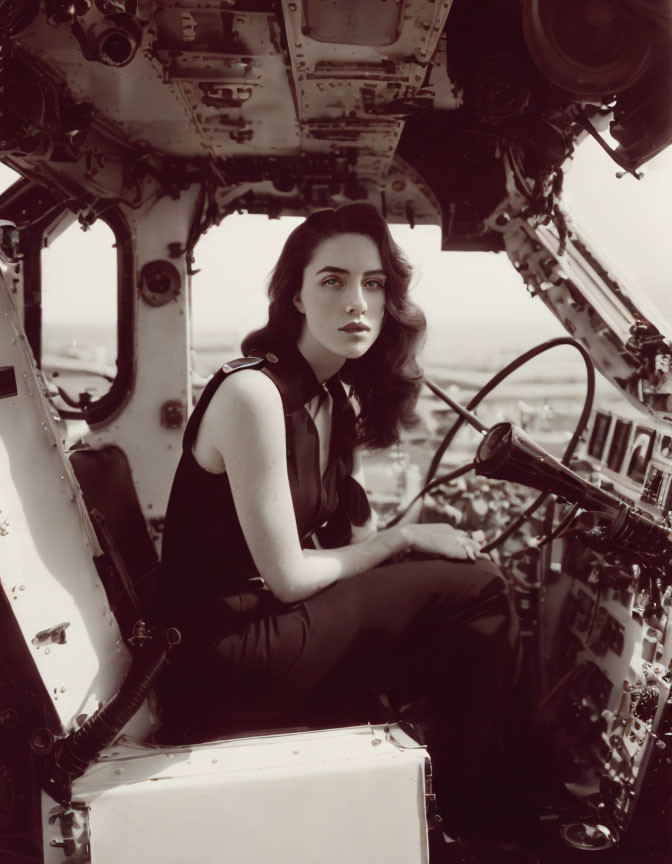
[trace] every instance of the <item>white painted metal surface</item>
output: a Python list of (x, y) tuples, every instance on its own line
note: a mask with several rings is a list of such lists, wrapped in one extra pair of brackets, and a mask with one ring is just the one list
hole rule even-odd
[[(365, 726), (342, 729), (274, 735), (175, 748), (150, 748), (129, 741), (111, 748), (73, 786), (73, 799), (81, 805), (75, 816), (77, 843), (82, 849), (88, 838), (91, 864), (170, 864), (235, 862), (239, 864), (346, 864), (424, 864), (428, 861), (425, 798), (426, 751), (396, 726), (389, 728)], [(71, 824), (70, 813), (62, 815), (46, 796), (43, 800), (45, 864), (60, 864), (66, 860), (64, 849), (49, 843), (61, 843), (60, 824)]]
[[(75, 727), (75, 717), (92, 712), (117, 689), (129, 664), (129, 657), (91, 557), (100, 551), (63, 446), (64, 430), (44, 394), (42, 381), (35, 367), (6, 282), (0, 273), (0, 367), (13, 368), (18, 394), (0, 400), (0, 582), (36, 667), (64, 730)], [(64, 644), (48, 637), (38, 638), (37, 633), (66, 623)], [(133, 734), (148, 723), (139, 718)]]
[[(111, 444), (120, 447), (128, 457), (140, 503), (146, 518), (163, 517), (176, 466), (179, 460), (184, 427), (169, 430), (161, 425), (162, 404), (171, 399), (181, 403), (185, 419), (192, 407), (190, 341), (190, 322), (189, 287), (184, 254), (170, 260), (180, 273), (181, 287), (179, 295), (165, 306), (153, 307), (142, 301), (137, 290), (135, 296), (135, 370), (132, 390), (122, 410), (103, 425), (99, 425), (84, 438), (95, 449)], [(135, 274), (139, 273), (148, 261), (168, 259), (168, 244), (172, 242), (185, 246), (190, 222), (194, 217), (196, 188), (192, 187), (177, 200), (166, 197), (137, 212), (126, 210), (124, 214), (130, 224), (134, 242)]]

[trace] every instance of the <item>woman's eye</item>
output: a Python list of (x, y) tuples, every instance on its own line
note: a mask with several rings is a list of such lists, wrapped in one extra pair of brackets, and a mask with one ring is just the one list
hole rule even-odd
[(365, 282), (365, 288), (372, 290), (379, 290), (384, 288), (384, 281), (377, 279), (370, 279)]
[(337, 287), (341, 284), (341, 280), (336, 277), (332, 276), (324, 280), (322, 284), (328, 287)]

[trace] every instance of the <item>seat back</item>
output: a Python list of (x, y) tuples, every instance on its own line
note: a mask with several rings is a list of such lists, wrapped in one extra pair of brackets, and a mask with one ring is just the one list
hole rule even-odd
[(158, 558), (155, 547), (149, 535), (135, 488), (128, 459), (123, 451), (114, 445), (98, 449), (79, 449), (70, 453), (70, 461), (74, 470), (103, 553), (95, 561), (112, 610), (125, 637), (129, 636), (138, 618), (149, 618), (152, 595), (154, 591), (158, 565)]

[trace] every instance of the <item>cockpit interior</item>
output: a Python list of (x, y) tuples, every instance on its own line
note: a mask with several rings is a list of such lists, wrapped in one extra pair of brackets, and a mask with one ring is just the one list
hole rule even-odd
[[(234, 860), (425, 862), (432, 816), (430, 759), (404, 729), (275, 730), (270, 735), (174, 747), (160, 744), (160, 712), (151, 689), (173, 645), (153, 638), (145, 613), (159, 557), (166, 505), (187, 419), (212, 372), (233, 357), (263, 301), (264, 280), (291, 225), (314, 211), (357, 201), (375, 205), (418, 267), (431, 325), (418, 427), (390, 452), (371, 454), (368, 492), (380, 520), (447, 521), (479, 533), (507, 578), (521, 623), (531, 716), (540, 740), (517, 743), (521, 762), (535, 762), (528, 783), (562, 789), (543, 814), (544, 862), (599, 860), (661, 864), (672, 857), (672, 330), (665, 320), (664, 239), (641, 280), (621, 277), (618, 247), (605, 254), (567, 204), (575, 191), (599, 199), (597, 166), (632, 195), (670, 199), (672, 124), (672, 3), (664, 0), (120, 0), (0, 0), (0, 461), (0, 860), (49, 863), (222, 861), (221, 812), (258, 811), (263, 828), (234, 814), (225, 829)], [(386, 765), (402, 765), (414, 779), (413, 798), (397, 777), (367, 829), (363, 814), (369, 788), (353, 794), (359, 771), (386, 772)], [(669, 238), (672, 212), (618, 207), (625, 233)], [(618, 209), (600, 198), (594, 217), (598, 234)], [(291, 818), (295, 792), (311, 814), (311, 830)], [(340, 814), (323, 825), (313, 789)], [(487, 364), (472, 355), (467, 323), (483, 342)], [(460, 264), (432, 278), (431, 255)]]

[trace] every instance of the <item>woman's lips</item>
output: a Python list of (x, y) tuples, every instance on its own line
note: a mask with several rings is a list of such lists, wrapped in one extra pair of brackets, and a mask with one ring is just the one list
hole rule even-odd
[(366, 332), (370, 330), (369, 326), (363, 323), (357, 323), (353, 322), (346, 325), (338, 329), (348, 333)]

